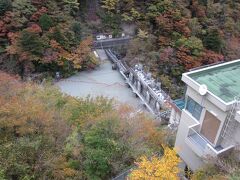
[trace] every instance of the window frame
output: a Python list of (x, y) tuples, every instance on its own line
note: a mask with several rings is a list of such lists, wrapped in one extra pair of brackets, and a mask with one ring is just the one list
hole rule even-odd
[(203, 107), (198, 103), (190, 97), (188, 95), (185, 109), (198, 121), (200, 121), (202, 112), (203, 112)]

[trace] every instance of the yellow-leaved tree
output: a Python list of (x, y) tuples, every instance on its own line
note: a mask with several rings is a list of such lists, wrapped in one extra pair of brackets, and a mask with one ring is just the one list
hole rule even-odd
[(102, 3), (103, 3), (102, 8), (103, 8), (110, 12), (113, 11), (115, 11), (119, 0), (103, 0)]
[(137, 36), (141, 39), (147, 39), (148, 37), (148, 32), (147, 32), (143, 30), (139, 29)]
[(165, 146), (164, 151), (164, 155), (161, 157), (154, 156), (150, 158), (150, 159), (145, 156), (141, 157), (139, 162), (136, 163), (137, 167), (137, 168), (132, 171), (129, 177), (130, 180), (153, 180), (168, 179), (175, 180), (179, 179), (178, 175), (180, 171), (178, 165), (181, 161), (179, 157), (177, 156), (176, 151), (171, 149)]

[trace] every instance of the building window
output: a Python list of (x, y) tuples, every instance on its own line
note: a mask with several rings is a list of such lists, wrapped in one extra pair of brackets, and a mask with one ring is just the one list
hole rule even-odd
[(187, 99), (187, 103), (186, 108), (188, 112), (192, 114), (192, 116), (198, 120), (199, 120), (201, 115), (202, 109), (202, 107), (196, 102), (191, 98), (189, 96)]

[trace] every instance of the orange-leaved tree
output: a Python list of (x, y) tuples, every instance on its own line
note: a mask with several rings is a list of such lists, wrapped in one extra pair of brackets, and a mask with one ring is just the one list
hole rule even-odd
[(136, 163), (137, 167), (137, 168), (132, 171), (129, 177), (130, 180), (152, 180), (167, 179), (176, 180), (174, 179), (179, 179), (178, 175), (180, 171), (179, 167), (178, 169), (178, 165), (180, 162), (180, 158), (176, 155), (176, 151), (169, 148), (170, 147), (165, 147), (164, 150), (164, 154), (162, 157), (154, 156), (150, 158), (145, 157), (147, 156), (141, 156), (140, 161)]
[(68, 58), (69, 59), (71, 60), (75, 69), (82, 69), (84, 65), (88, 59), (89, 56), (91, 52), (91, 48), (92, 42), (93, 42), (92, 37), (87, 37), (86, 39), (82, 40), (79, 46), (78, 46), (74, 52), (72, 52)]

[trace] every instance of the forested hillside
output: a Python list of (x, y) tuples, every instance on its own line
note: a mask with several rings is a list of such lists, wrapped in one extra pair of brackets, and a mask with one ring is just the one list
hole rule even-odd
[(166, 89), (175, 97), (179, 92), (181, 73), (186, 71), (192, 68), (225, 60), (233, 60), (239, 58), (240, 23), (239, 18), (240, 1), (222, 0), (164, 0), (105, 0), (103, 7), (106, 11), (103, 19), (111, 17), (107, 22), (112, 22), (112, 28), (117, 28), (120, 23), (130, 24), (135, 24), (136, 28), (137, 38), (135, 38), (127, 49), (126, 58), (132, 64), (139, 62), (145, 64), (156, 77), (160, 78)]
[[(18, 180), (39, 179), (109, 179), (129, 169), (135, 167), (129, 179), (151, 178), (168, 179), (178, 179), (179, 170), (177, 165), (180, 161), (175, 151), (171, 149), (172, 141), (171, 137), (157, 122), (143, 114), (133, 113), (131, 108), (126, 106), (120, 106), (116, 108), (114, 101), (100, 97), (95, 99), (88, 98), (80, 99), (64, 95), (54, 88), (46, 84), (38, 85), (21, 81), (28, 77), (41, 75), (40, 79), (53, 76), (59, 71), (64, 78), (79, 71), (93, 69), (99, 64), (92, 52), (92, 44), (96, 33), (106, 33), (111, 34), (115, 37), (120, 36), (123, 31), (132, 35), (133, 39), (128, 46), (116, 48), (129, 65), (140, 63), (158, 79), (173, 99), (182, 96), (183, 88), (181, 81), (181, 74), (190, 69), (203, 65), (236, 59), (240, 58), (240, 0), (230, 0), (0, 0), (0, 169), (0, 180), (11, 179)], [(194, 174), (193, 179), (239, 178), (239, 162), (234, 162), (235, 157), (227, 162), (222, 160)]]
[[(72, 179), (80, 180), (78, 179), (104, 179), (102, 180), (110, 179), (127, 170), (133, 168), (129, 176), (129, 180), (148, 179), (179, 179), (178, 175), (181, 170), (177, 167), (180, 160), (175, 151), (171, 149), (171, 133), (165, 130), (155, 121), (141, 113), (134, 113), (130, 107), (126, 106), (120, 106), (116, 107), (113, 101), (101, 97), (94, 99), (89, 98), (85, 99), (78, 99), (64, 95), (54, 88), (46, 84), (42, 86), (30, 83), (24, 83), (20, 81), (20, 78), (8, 75), (0, 71), (0, 180), (53, 179), (59, 180)], [(193, 174), (192, 178), (197, 180), (214, 179), (239, 179), (239, 164), (238, 160), (239, 150), (225, 158), (210, 160), (211, 164), (205, 168)]]
[[(1, 72), (0, 73), (0, 180), (9, 179), (19, 180), (32, 179), (78, 179), (109, 179), (134, 166), (134, 162), (138, 160), (141, 156), (148, 157), (155, 155), (161, 156), (163, 153), (164, 144), (167, 144), (169, 137), (165, 135), (166, 131), (162, 130), (157, 122), (142, 114), (133, 114), (131, 108), (126, 106), (121, 106), (116, 109), (113, 101), (101, 97), (94, 99), (89, 98), (85, 99), (78, 99), (68, 96), (62, 94), (57, 90), (49, 86), (39, 86), (35, 84), (23, 83), (17, 77), (13, 77)], [(160, 177), (171, 175), (176, 178), (178, 172), (177, 163), (179, 160), (174, 151), (166, 147), (166, 162), (162, 160), (161, 171), (163, 171), (166, 164), (172, 164), (170, 169)], [(170, 163), (174, 159), (176, 163)], [(159, 161), (155, 159), (155, 164)]]
[(93, 68), (98, 64), (95, 58), (91, 53), (92, 38), (86, 29), (84, 35), (82, 32), (81, 22), (76, 19), (76, 17), (79, 12), (79, 3), (76, 1), (67, 0), (63, 1), (51, 0), (45, 1), (47, 0), (1, 0), (0, 5), (0, 68), (11, 73), (16, 73), (25, 76), (37, 72), (53, 72), (60, 71), (65, 77), (77, 70)]
[(121, 50), (122, 56), (123, 54), (131, 66), (138, 62), (145, 64), (148, 69), (157, 77), (161, 80), (164, 86), (174, 97), (178, 96), (178, 92), (182, 89), (180, 81), (181, 73), (195, 67), (225, 60), (233, 60), (239, 57), (239, 43), (240, 27), (239, 16), (240, 2), (227, 0), (223, 1), (219, 0), (193, 0), (189, 1), (183, 0), (107, 0), (98, 1), (94, 0), (89, 1), (83, 0), (66, 0), (62, 1), (58, 0), (41, 0), (37, 1), (33, 0), (1, 0), (0, 5), (0, 68), (5, 71), (18, 74), (25, 76), (34, 73), (38, 73), (47, 72), (51, 75), (60, 70), (64, 77), (70, 75), (76, 71), (93, 68), (98, 64), (91, 52), (91, 46), (93, 38), (92, 33), (111, 33), (115, 36), (121, 34), (123, 26), (128, 27), (134, 27), (136, 37), (125, 50)]

